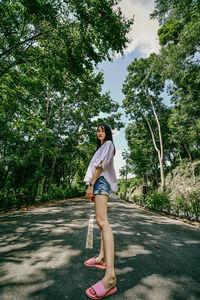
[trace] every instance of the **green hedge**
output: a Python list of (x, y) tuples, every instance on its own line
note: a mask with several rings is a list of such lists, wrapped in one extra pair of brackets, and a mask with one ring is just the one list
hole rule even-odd
[(43, 203), (56, 200), (63, 200), (68, 198), (77, 197), (85, 195), (85, 190), (80, 190), (76, 187), (73, 188), (69, 190), (65, 189), (62, 189), (62, 187), (58, 187), (58, 186), (51, 185), (51, 186), (48, 191), (48, 192), (42, 195), (41, 196), (39, 202), (42, 203)]

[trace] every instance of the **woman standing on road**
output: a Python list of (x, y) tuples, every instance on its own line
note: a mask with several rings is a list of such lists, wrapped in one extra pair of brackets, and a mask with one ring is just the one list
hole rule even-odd
[(111, 128), (107, 125), (100, 125), (97, 129), (97, 150), (92, 158), (85, 176), (84, 180), (88, 185), (86, 192), (86, 198), (95, 203), (96, 220), (101, 232), (101, 248), (99, 256), (88, 260), (84, 263), (86, 266), (106, 269), (106, 273), (102, 280), (98, 282), (86, 290), (87, 296), (92, 299), (100, 299), (115, 293), (117, 292), (116, 283), (116, 277), (114, 269), (114, 240), (112, 230), (107, 217), (107, 205), (108, 197), (111, 191), (117, 191), (117, 180), (114, 168), (113, 158), (115, 154), (115, 148), (113, 142)]

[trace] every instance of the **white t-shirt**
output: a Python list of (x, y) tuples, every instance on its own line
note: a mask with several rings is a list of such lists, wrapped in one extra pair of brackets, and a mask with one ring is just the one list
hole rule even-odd
[[(116, 192), (117, 190), (117, 179), (114, 167), (114, 146), (112, 142), (113, 141), (107, 140), (109, 141), (104, 142), (102, 146), (97, 150), (91, 160), (85, 176), (83, 181), (87, 183), (85, 184), (89, 184), (97, 167), (102, 167), (103, 169), (100, 175), (98, 176), (104, 176), (104, 177), (108, 182), (110, 184), (112, 192)], [(103, 162), (100, 164), (101, 160)]]

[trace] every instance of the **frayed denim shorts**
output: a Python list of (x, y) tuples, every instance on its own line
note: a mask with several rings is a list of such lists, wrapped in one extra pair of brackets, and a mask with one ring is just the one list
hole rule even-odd
[(99, 194), (103, 194), (109, 196), (110, 192), (111, 192), (111, 188), (110, 185), (104, 177), (105, 176), (100, 176), (97, 180), (95, 184), (94, 183), (94, 187), (93, 194), (95, 195)]

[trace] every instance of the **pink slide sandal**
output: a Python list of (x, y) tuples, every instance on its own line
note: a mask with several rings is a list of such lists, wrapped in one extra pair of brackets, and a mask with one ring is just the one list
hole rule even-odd
[(95, 258), (97, 257), (94, 257), (84, 262), (84, 266), (85, 265), (89, 267), (94, 267), (102, 269), (106, 269), (106, 264), (102, 263), (95, 263)]
[(92, 287), (96, 294), (96, 295), (91, 294), (89, 290), (90, 289), (89, 287), (86, 291), (86, 294), (89, 298), (99, 300), (97, 299), (101, 299), (111, 295), (117, 292), (117, 288), (116, 286), (111, 289), (110, 290), (106, 292), (106, 291), (101, 281), (98, 282), (94, 285)]

